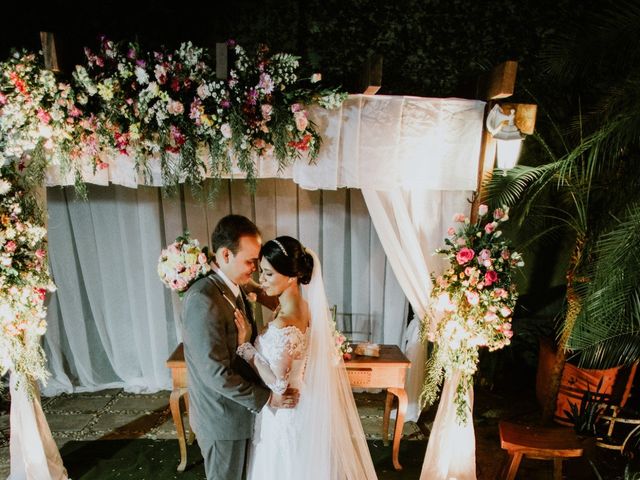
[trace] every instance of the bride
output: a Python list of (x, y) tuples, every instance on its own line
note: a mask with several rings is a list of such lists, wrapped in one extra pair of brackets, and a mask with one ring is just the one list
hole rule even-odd
[(377, 479), (341, 356), (335, 348), (320, 263), (316, 253), (305, 249), (298, 240), (287, 236), (281, 236), (264, 244), (261, 251), (261, 285), (267, 295), (279, 297), (280, 304), (266, 330), (250, 345), (251, 326), (240, 312), (236, 311), (236, 324), (238, 328), (238, 354), (250, 363), (273, 392), (282, 393), (288, 388), (298, 389), (300, 393), (299, 405), (294, 409), (275, 409), (265, 406), (256, 419), (253, 442), (248, 461), (248, 480), (366, 480)]

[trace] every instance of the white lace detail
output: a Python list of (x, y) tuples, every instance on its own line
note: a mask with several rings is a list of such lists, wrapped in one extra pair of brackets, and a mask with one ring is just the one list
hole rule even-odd
[(261, 335), (262, 354), (267, 360), (271, 364), (282, 360), (285, 353), (293, 359), (302, 359), (306, 350), (306, 336), (297, 326), (288, 326), (280, 328), (270, 325), (263, 335)]
[(307, 337), (297, 326), (290, 326), (278, 328), (270, 324), (266, 331), (258, 337), (255, 344), (257, 351), (254, 357), (254, 362), (265, 364), (274, 376), (270, 378), (263, 378), (266, 384), (274, 393), (283, 394), (290, 385), (297, 389), (302, 381), (306, 356), (307, 342)]
[(256, 350), (253, 345), (249, 342), (245, 342), (237, 347), (236, 351), (237, 355), (238, 355), (246, 361), (251, 362), (256, 354)]

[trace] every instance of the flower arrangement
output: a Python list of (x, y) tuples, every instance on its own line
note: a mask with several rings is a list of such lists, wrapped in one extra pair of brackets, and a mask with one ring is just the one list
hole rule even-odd
[(275, 159), (281, 167), (303, 156), (312, 161), (317, 157), (320, 145), (319, 134), (308, 117), (308, 107), (315, 104), (325, 108), (338, 108), (347, 95), (339, 89), (320, 88), (317, 74), (307, 79), (299, 78), (299, 58), (283, 53), (272, 54), (262, 45), (252, 57), (240, 46), (230, 40), (236, 58), (227, 80), (216, 78), (208, 52), (188, 42), (173, 51), (144, 51), (138, 44), (130, 42), (116, 43), (102, 36), (96, 50), (85, 49), (86, 65), (77, 65), (69, 83), (59, 82), (53, 73), (44, 69), (41, 57), (27, 52), (15, 53), (0, 66), (0, 164), (14, 162), (26, 165), (36, 160), (43, 165), (57, 165), (80, 176), (83, 165), (92, 165), (95, 170), (109, 168), (109, 159), (117, 155), (127, 155), (133, 159), (139, 173), (148, 174), (149, 159), (160, 159), (165, 185), (174, 185), (186, 180), (195, 185), (207, 177), (216, 177), (229, 172), (234, 158), (251, 183), (255, 177), (256, 158)]
[(346, 336), (338, 330), (336, 328), (334, 331), (334, 337), (336, 348), (339, 354), (341, 354), (344, 360), (350, 360), (352, 356), (353, 349), (350, 342)]
[(184, 235), (177, 237), (175, 242), (171, 244), (165, 249), (162, 250), (157, 267), (158, 274), (162, 282), (169, 288), (175, 291), (181, 296), (185, 293), (188, 288), (197, 280), (205, 276), (211, 271), (211, 267), (210, 263), (212, 259), (210, 255), (207, 247), (201, 248), (198, 240), (189, 238), (189, 233), (185, 231)]
[(18, 174), (3, 166), (0, 170), (0, 375), (4, 375), (8, 370), (27, 380), (26, 385), (29, 392), (35, 380), (46, 380), (48, 373), (44, 354), (40, 342), (41, 336), (46, 332), (46, 309), (44, 305), (47, 291), (54, 291), (55, 287), (51, 280), (47, 265), (46, 230), (39, 221), (39, 215), (32, 200), (19, 185), (20, 181)]
[(511, 321), (517, 298), (517, 290), (512, 278), (515, 270), (524, 265), (521, 255), (512, 249), (509, 243), (503, 239), (499, 226), (508, 220), (508, 209), (496, 208), (490, 216), (486, 205), (479, 205), (478, 220), (472, 224), (464, 214), (457, 214), (453, 220), (459, 224), (458, 228), (449, 228), (444, 248), (435, 251), (445, 256), (449, 265), (443, 274), (436, 277), (432, 276), (431, 309), (423, 324), (423, 335), (436, 346), (428, 364), (427, 375), (421, 398), (424, 403), (433, 403), (436, 399), (443, 376), (450, 376), (457, 371), (462, 375), (455, 397), (457, 415), (459, 422), (466, 422), (469, 407), (466, 401), (466, 393), (471, 386), (479, 358), (478, 349), (485, 346), (491, 352), (510, 344), (512, 334)]
[(333, 333), (334, 343), (336, 350), (337, 355), (342, 357), (345, 361), (351, 359), (353, 351), (351, 344), (347, 337), (337, 328), (336, 315), (336, 305), (331, 310), (331, 315), (330, 319), (331, 325), (331, 330)]

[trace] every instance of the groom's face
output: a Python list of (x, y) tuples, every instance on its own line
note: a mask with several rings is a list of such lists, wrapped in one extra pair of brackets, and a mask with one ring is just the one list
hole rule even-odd
[(239, 241), (238, 250), (235, 254), (228, 249), (224, 249), (222, 261), (219, 265), (227, 277), (233, 282), (239, 285), (244, 285), (250, 280), (251, 276), (257, 267), (261, 245), (261, 238), (254, 236), (242, 236)]

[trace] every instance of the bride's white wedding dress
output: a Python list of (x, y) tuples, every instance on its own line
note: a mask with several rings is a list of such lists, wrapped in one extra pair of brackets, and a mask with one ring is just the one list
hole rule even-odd
[[(301, 424), (300, 411), (296, 409), (274, 409), (266, 405), (256, 418), (253, 438), (249, 451), (248, 480), (259, 479), (294, 479), (294, 465), (291, 460), (300, 454), (297, 447), (304, 438), (304, 431)], [(275, 382), (268, 385), (275, 393), (282, 393), (289, 387), (298, 389), (301, 396), (305, 395), (303, 378), (307, 354), (307, 332), (303, 333), (295, 326), (279, 328), (271, 324), (266, 331), (256, 339), (255, 346), (258, 353), (268, 364), (276, 376)]]
[(300, 393), (299, 404), (293, 409), (273, 409), (266, 405), (256, 419), (254, 435), (249, 451), (247, 480), (372, 480), (377, 479), (342, 358), (335, 348), (330, 312), (324, 287), (319, 259), (314, 252), (307, 250), (313, 256), (314, 264), (311, 282), (302, 288), (311, 313), (310, 325), (305, 333), (294, 326), (278, 328), (272, 324), (256, 340), (256, 345), (242, 344), (237, 352), (245, 358), (253, 356), (253, 362), (268, 364), (271, 375), (262, 378), (273, 392), (282, 393), (289, 387), (298, 389)]

